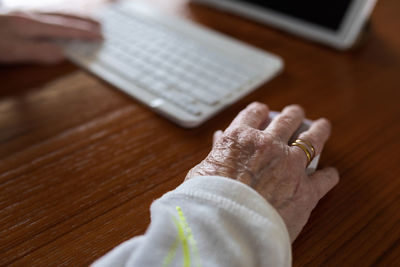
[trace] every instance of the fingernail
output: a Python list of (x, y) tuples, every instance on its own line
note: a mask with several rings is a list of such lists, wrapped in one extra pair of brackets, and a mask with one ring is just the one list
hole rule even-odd
[(253, 102), (251, 103), (246, 107), (248, 108), (259, 107), (263, 106), (261, 107), (267, 107), (267, 105), (263, 103), (257, 102)]
[(282, 113), (284, 111), (288, 111), (290, 109), (294, 109), (303, 114), (304, 116), (305, 112), (305, 111), (300, 105), (294, 104), (287, 106), (283, 109)]
[(259, 102), (254, 102), (250, 103), (247, 107), (249, 107), (256, 106), (260, 104)]

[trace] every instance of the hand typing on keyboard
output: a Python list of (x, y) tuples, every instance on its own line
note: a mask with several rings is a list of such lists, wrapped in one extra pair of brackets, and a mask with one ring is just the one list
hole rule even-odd
[(62, 49), (58, 46), (54, 44), (54, 41), (63, 40), (87, 40), (94, 41), (102, 38), (100, 24), (92, 19), (71, 15), (53, 13), (13, 12), (0, 12), (0, 63), (20, 63), (24, 62), (43, 63), (55, 63), (64, 59), (64, 54)]

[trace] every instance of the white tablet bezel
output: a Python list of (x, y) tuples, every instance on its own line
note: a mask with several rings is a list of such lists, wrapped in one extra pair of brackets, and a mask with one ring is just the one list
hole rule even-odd
[(297, 18), (282, 14), (270, 9), (265, 8), (248, 3), (229, 0), (191, 0), (193, 1), (206, 4), (237, 13), (241, 15), (267, 23), (292, 33), (298, 35), (332, 46), (338, 49), (344, 50), (350, 48), (355, 44), (360, 32), (371, 13), (375, 5), (377, 0), (354, 0), (351, 4), (340, 26), (338, 31), (331, 30), (318, 25), (306, 22)]

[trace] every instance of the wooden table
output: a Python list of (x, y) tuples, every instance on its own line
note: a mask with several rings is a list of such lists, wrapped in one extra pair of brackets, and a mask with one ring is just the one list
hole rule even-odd
[(25, 266), (87, 265), (123, 241), (144, 232), (149, 222), (149, 206), (153, 200), (180, 184), (187, 171), (206, 156), (210, 149), (212, 132), (225, 128), (235, 115), (249, 103), (256, 100), (265, 102), (274, 110), (279, 110), (289, 103), (298, 103), (305, 107), (309, 118), (327, 117), (333, 122), (333, 134), (323, 154), (321, 166), (334, 165), (341, 171), (341, 183), (321, 201), (304, 230), (293, 246), (294, 266), (394, 266), (400, 262), (400, 32), (400, 2), (396, 0), (380, 0), (372, 18), (372, 31), (366, 43), (353, 52), (338, 52), (247, 20), (181, 0), (170, 1), (152, 0), (168, 12), (188, 18), (283, 57), (287, 66), (283, 74), (197, 129), (185, 130), (158, 116), (142, 105), (69, 63), (48, 67), (26, 66), (0, 68), (0, 265)]

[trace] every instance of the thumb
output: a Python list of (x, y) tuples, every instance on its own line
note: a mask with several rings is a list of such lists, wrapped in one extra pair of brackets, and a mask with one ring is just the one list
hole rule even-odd
[(319, 199), (323, 198), (339, 181), (339, 174), (338, 170), (332, 167), (328, 167), (323, 169), (316, 172), (310, 176), (310, 179), (313, 187), (317, 193)]

